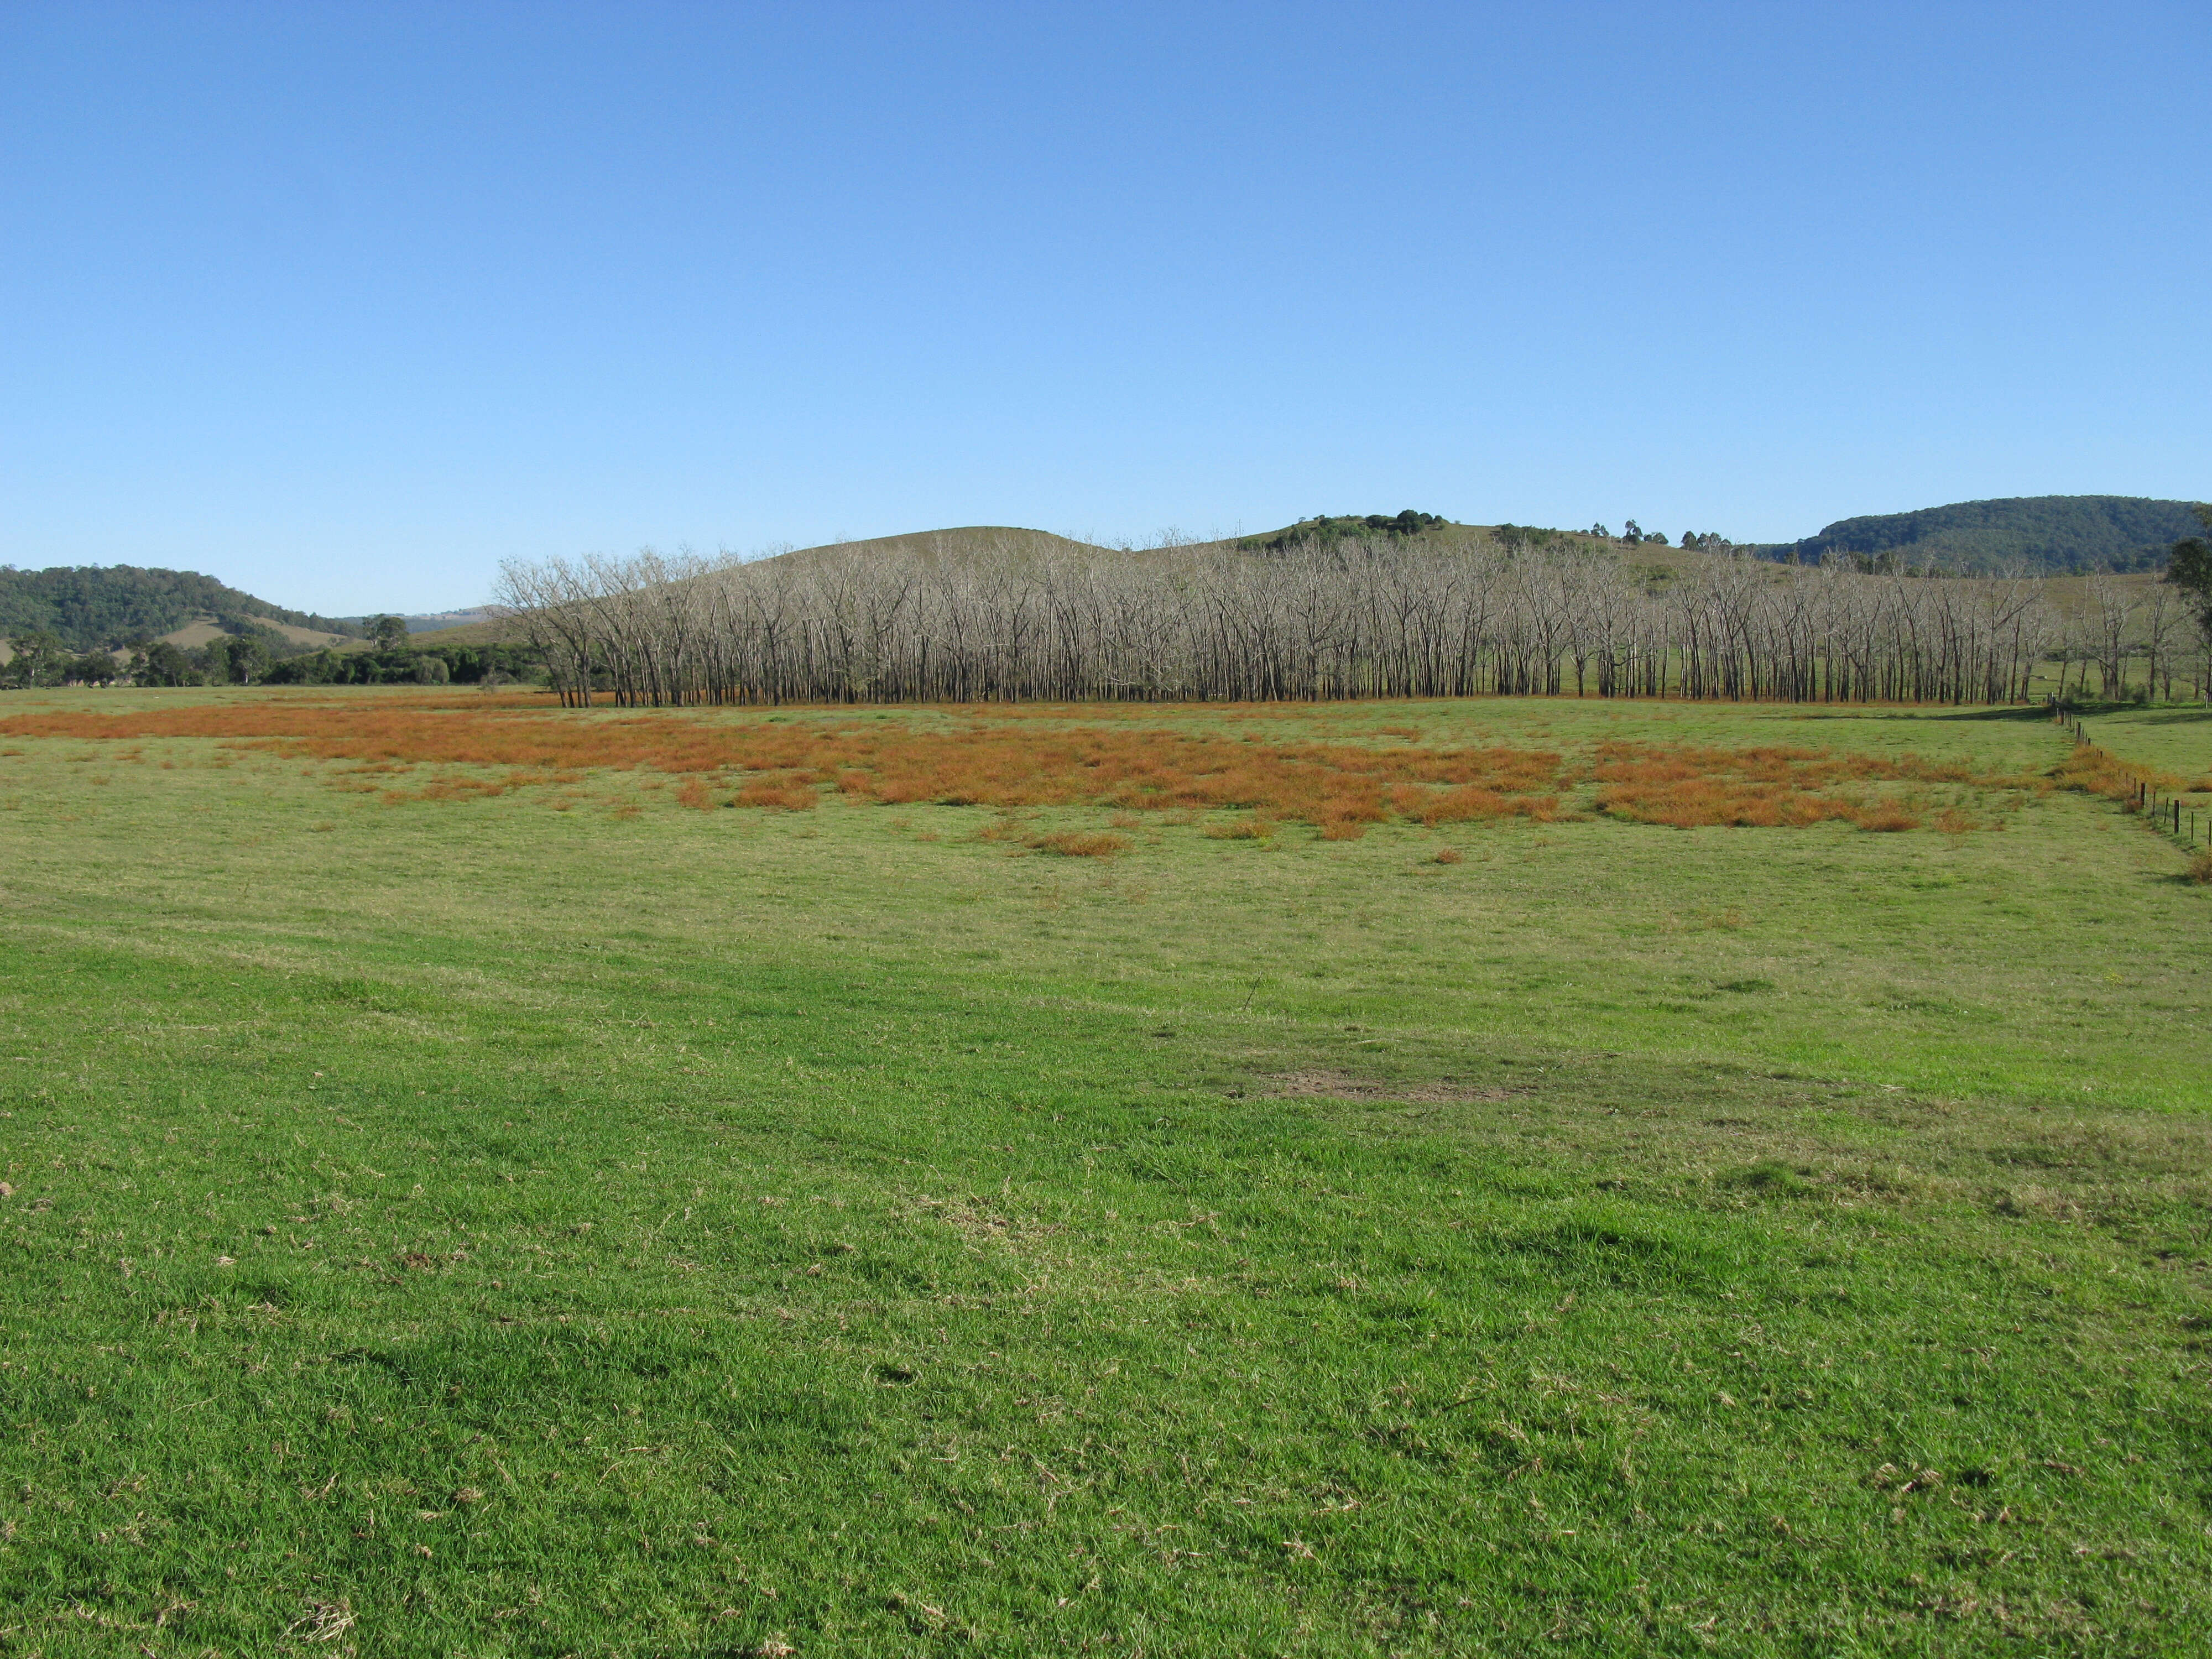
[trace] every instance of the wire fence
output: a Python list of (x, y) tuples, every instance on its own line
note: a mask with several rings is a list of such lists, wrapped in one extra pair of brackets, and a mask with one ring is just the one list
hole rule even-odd
[(2113, 770), (2130, 777), (2133, 793), (2118, 797), (2122, 807), (2143, 817), (2150, 828), (2177, 841), (2185, 848), (2201, 848), (2205, 845), (2204, 833), (2212, 823), (2172, 792), (2162, 793), (2151, 778), (2139, 775), (2146, 769), (2106, 750), (2091, 739), (2082, 721), (2053, 698), (2053, 720), (2069, 729), (2077, 747), (2109, 763)]

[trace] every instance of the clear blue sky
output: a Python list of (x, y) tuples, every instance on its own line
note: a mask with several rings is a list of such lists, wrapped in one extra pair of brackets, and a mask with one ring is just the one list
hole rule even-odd
[(194, 567), (281, 603), (338, 614), (473, 603), (501, 557), (688, 544), (744, 550), (982, 521), (1112, 537), (1269, 528), (1316, 512), (1433, 510), (1455, 518), (1794, 538), (1841, 516), (2016, 493), (2212, 494), (2212, 9), (2203, 4), (1596, 3), (1254, 5), (159, 4), (5, 3), (0, 33), (0, 562)]

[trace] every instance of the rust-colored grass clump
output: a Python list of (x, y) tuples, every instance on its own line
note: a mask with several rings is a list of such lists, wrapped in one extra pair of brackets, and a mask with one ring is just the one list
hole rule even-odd
[(1398, 798), (1397, 803), (1407, 816), (1431, 827), (1440, 823), (1486, 820), (1516, 816), (1550, 822), (1559, 816), (1559, 802), (1556, 794), (1511, 795), (1478, 785), (1464, 785), (1424, 799), (1409, 797)]
[(782, 775), (752, 779), (739, 787), (732, 799), (732, 805), (793, 811), (812, 810), (820, 805), (820, 796), (811, 779), (800, 776)]
[(1263, 812), (1236, 818), (1209, 825), (1203, 832), (1207, 838), (1220, 840), (1264, 840), (1272, 836), (1274, 830), (1273, 821)]
[(1029, 843), (1041, 852), (1065, 857), (1113, 857), (1127, 850), (1130, 843), (1125, 836), (1106, 832), (1091, 833), (1062, 831), (1044, 834)]
[(2142, 787), (2150, 786), (2166, 794), (2178, 793), (2185, 787), (2179, 775), (2120, 759), (2095, 746), (2081, 745), (2049, 775), (2057, 787), (2097, 795), (2132, 807)]
[[(1984, 787), (2018, 787), (2021, 780), (1978, 775), (1971, 767), (1929, 762), (1911, 754), (1893, 759), (1792, 748), (1763, 747), (1738, 750), (1613, 744), (1600, 744), (1589, 775), (1598, 783), (1598, 810), (1630, 820), (1679, 827), (1801, 827), (1829, 821), (1850, 822), (1870, 832), (1893, 832), (1917, 828), (1923, 819), (1912, 803), (1892, 794), (1869, 794), (1869, 786), (1884, 783), (1972, 785)], [(1943, 827), (1955, 831), (1976, 826), (1954, 809)]]

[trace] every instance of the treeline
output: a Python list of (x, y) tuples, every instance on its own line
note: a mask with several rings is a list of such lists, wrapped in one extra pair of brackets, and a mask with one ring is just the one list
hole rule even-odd
[(421, 649), (401, 646), (386, 649), (343, 653), (321, 652), (272, 664), (259, 683), (275, 684), (505, 684), (544, 678), (540, 654), (526, 644), (500, 644), (448, 645)]
[(73, 654), (52, 633), (36, 632), (13, 637), (8, 662), (0, 665), (0, 688), (118, 684), (170, 687), (230, 684), (329, 684), (332, 685), (544, 683), (545, 670), (537, 651), (525, 643), (495, 643), (416, 649), (403, 644), (343, 653), (326, 649), (276, 655), (268, 636), (252, 632), (218, 637), (198, 647), (184, 647), (167, 641), (137, 641), (118, 653), (99, 649)]
[(0, 568), (0, 638), (48, 633), (64, 647), (82, 653), (119, 641), (159, 636), (205, 617), (236, 634), (274, 622), (355, 638), (363, 631), (356, 623), (283, 609), (197, 572), (114, 566), (111, 567), (58, 567), (33, 571)]
[(1347, 538), (1361, 538), (1381, 535), (1397, 537), (1417, 536), (1428, 530), (1447, 527), (1450, 522), (1441, 516), (1409, 508), (1393, 515), (1316, 516), (1274, 534), (1242, 538), (1237, 544), (1246, 550), (1280, 552), (1296, 544), (1310, 542), (1323, 543)]
[[(500, 594), (566, 702), (587, 704), (602, 693), (625, 706), (735, 702), (1138, 699), (1255, 701), (1518, 694), (1977, 702), (2024, 700), (2038, 664), (2056, 653), (2094, 666), (2106, 691), (2124, 684), (2141, 644), (2129, 589), (2088, 618), (2057, 609), (2040, 580), (1935, 580), (1785, 566), (1742, 555), (1707, 556), (1663, 582), (1615, 547), (1571, 541), (1376, 538), (1302, 541), (1262, 554), (1224, 548), (1047, 555), (1012, 544), (969, 554), (842, 555), (835, 550), (746, 564), (655, 556), (506, 565)], [(2151, 672), (2171, 680), (2187, 641), (2166, 626)]]

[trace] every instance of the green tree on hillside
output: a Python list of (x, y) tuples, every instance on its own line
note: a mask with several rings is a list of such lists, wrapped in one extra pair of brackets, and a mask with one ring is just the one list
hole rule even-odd
[(1788, 559), (1791, 547), (1803, 563), (1896, 552), (1899, 564), (1959, 574), (2012, 570), (2080, 574), (2155, 570), (2177, 536), (2187, 536), (2192, 514), (2187, 503), (2167, 500), (2108, 496), (2052, 496), (1984, 500), (1898, 514), (1862, 516), (1832, 523), (1814, 536), (1765, 551)]
[(199, 677), (181, 649), (170, 641), (160, 640), (132, 645), (136, 658), (131, 678), (141, 685), (171, 686), (199, 684)]
[[(2198, 627), (2209, 641), (2212, 641), (2212, 544), (2203, 537), (2190, 537), (2177, 542), (2171, 551), (2166, 580), (2190, 595)], [(2208, 532), (2212, 532), (2212, 506), (2196, 504), (2195, 513)]]
[(210, 672), (230, 683), (247, 684), (258, 678), (268, 662), (270, 654), (264, 640), (256, 634), (244, 634), (210, 641), (207, 650)]
[(408, 629), (404, 620), (395, 616), (381, 615), (373, 618), (369, 624), (369, 634), (378, 652), (392, 652), (404, 648), (408, 640)]
[(33, 630), (52, 632), (70, 649), (80, 652), (134, 637), (152, 637), (174, 630), (198, 618), (210, 617), (226, 631), (240, 632), (272, 621), (349, 635), (360, 632), (352, 623), (285, 610), (197, 573), (127, 567), (62, 567), (33, 571), (0, 566), (0, 636)]
[(17, 689), (59, 684), (67, 660), (62, 641), (50, 630), (33, 629), (16, 634), (9, 641), (10, 658), (3, 668), (0, 668), (0, 683)]

